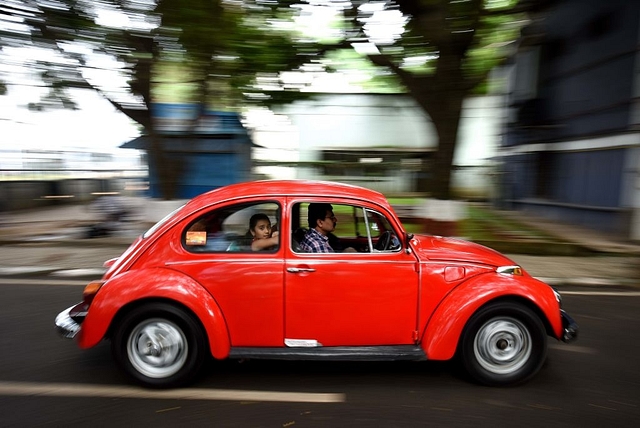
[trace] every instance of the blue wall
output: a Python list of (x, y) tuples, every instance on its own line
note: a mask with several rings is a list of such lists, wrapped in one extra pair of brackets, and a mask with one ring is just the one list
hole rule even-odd
[[(508, 123), (503, 141), (505, 155), (503, 159), (502, 204), (506, 207), (528, 210), (559, 221), (626, 235), (625, 229), (629, 226), (630, 211), (628, 190), (634, 177), (624, 172), (625, 160), (629, 158), (636, 125), (633, 118), (637, 75), (636, 64), (640, 57), (637, 47), (640, 22), (640, 1), (616, 0), (565, 0), (560, 2), (552, 2), (541, 19), (533, 21), (521, 41), (515, 67), (514, 90), (509, 99), (514, 119)], [(531, 74), (537, 76), (535, 80), (526, 79)]]
[[(184, 172), (177, 186), (179, 199), (188, 199), (213, 189), (223, 186), (247, 180), (247, 174), (240, 155), (233, 153), (175, 153), (181, 160)], [(161, 198), (156, 170), (150, 168), (150, 184), (148, 194), (151, 198)]]
[(503, 196), (506, 200), (506, 207), (520, 209), (550, 218), (569, 223), (609, 232), (623, 234), (629, 220), (627, 210), (621, 206), (624, 161), (629, 149), (613, 149), (608, 150), (577, 152), (542, 152), (530, 153), (508, 157), (503, 170)]
[[(188, 199), (207, 191), (230, 184), (248, 180), (251, 172), (251, 152), (252, 142), (238, 115), (234, 113), (210, 111), (201, 117), (198, 123), (193, 125), (198, 113), (197, 106), (182, 104), (157, 104), (153, 106), (157, 129), (163, 138), (164, 151), (180, 163), (180, 174), (177, 184), (177, 199)], [(163, 197), (159, 183), (159, 170), (149, 155), (149, 196), (156, 198)], [(149, 145), (148, 137), (143, 136), (122, 145), (122, 147), (146, 150)]]

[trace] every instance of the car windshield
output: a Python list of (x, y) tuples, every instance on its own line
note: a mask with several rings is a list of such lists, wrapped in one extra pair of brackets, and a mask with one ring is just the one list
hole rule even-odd
[(184, 207), (184, 204), (179, 207), (171, 212), (155, 224), (150, 228), (143, 234), (143, 238), (147, 238), (150, 236), (165, 223)]

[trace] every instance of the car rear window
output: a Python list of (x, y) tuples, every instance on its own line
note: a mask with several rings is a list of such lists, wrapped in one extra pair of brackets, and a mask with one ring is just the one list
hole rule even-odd
[[(205, 212), (185, 228), (182, 241), (186, 251), (201, 253), (224, 252), (233, 252), (276, 251), (280, 248), (279, 239), (275, 245), (258, 250), (252, 250), (252, 244), (254, 237), (250, 230), (251, 218), (262, 215), (269, 224), (273, 234), (278, 230), (281, 210), (280, 205), (274, 201), (252, 201), (218, 207)], [(280, 235), (275, 234), (274, 238)]]
[(143, 238), (147, 238), (153, 234), (157, 230), (170, 219), (179, 211), (185, 206), (183, 205), (171, 212), (159, 221), (150, 228), (143, 234)]

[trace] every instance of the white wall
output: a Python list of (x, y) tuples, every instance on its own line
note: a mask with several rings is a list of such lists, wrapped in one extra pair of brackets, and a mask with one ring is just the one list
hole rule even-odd
[[(263, 148), (254, 149), (254, 159), (284, 161), (319, 161), (323, 149), (379, 147), (410, 149), (410, 150), (435, 149), (438, 143), (436, 131), (430, 119), (411, 97), (402, 94), (324, 94), (314, 99), (300, 101), (280, 107), (268, 120), (263, 120), (266, 116), (255, 115), (249, 118), (253, 125), (252, 137), (255, 144)], [(471, 97), (464, 102), (459, 131), (459, 140), (453, 163), (459, 166), (486, 166), (497, 151), (506, 114), (503, 97), (495, 96)], [(482, 176), (468, 177), (476, 171), (481, 174), (486, 170), (482, 168), (465, 169), (463, 176), (453, 180), (465, 187), (491, 186), (490, 180)], [(293, 178), (321, 178), (310, 168), (290, 168), (295, 174), (271, 167), (261, 172), (278, 171), (274, 177)]]
[[(313, 100), (298, 101), (282, 108), (279, 113), (289, 118), (291, 126), (297, 131), (298, 145), (301, 161), (318, 160), (320, 149), (340, 148), (393, 147), (416, 149), (428, 149), (437, 147), (438, 141), (435, 129), (430, 119), (412, 98), (404, 95), (346, 94), (325, 94)], [(503, 101), (499, 96), (470, 97), (464, 104), (459, 132), (459, 141), (454, 163), (461, 166), (479, 165), (495, 155), (499, 141), (505, 113), (502, 109)], [(292, 138), (292, 133), (285, 138)]]
[(301, 160), (318, 160), (318, 149), (344, 148), (381, 147), (427, 148), (436, 146), (435, 130), (429, 119), (419, 108), (412, 99), (402, 95), (341, 94), (327, 94), (313, 100), (298, 101), (283, 108), (282, 113), (289, 117), (299, 133)]

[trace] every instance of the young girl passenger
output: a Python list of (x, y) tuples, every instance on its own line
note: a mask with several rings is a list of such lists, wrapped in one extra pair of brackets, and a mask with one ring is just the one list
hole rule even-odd
[(251, 248), (254, 251), (266, 250), (271, 249), (279, 244), (278, 231), (272, 233), (272, 227), (268, 216), (263, 213), (259, 213), (253, 215), (250, 219), (249, 231), (253, 237)]

